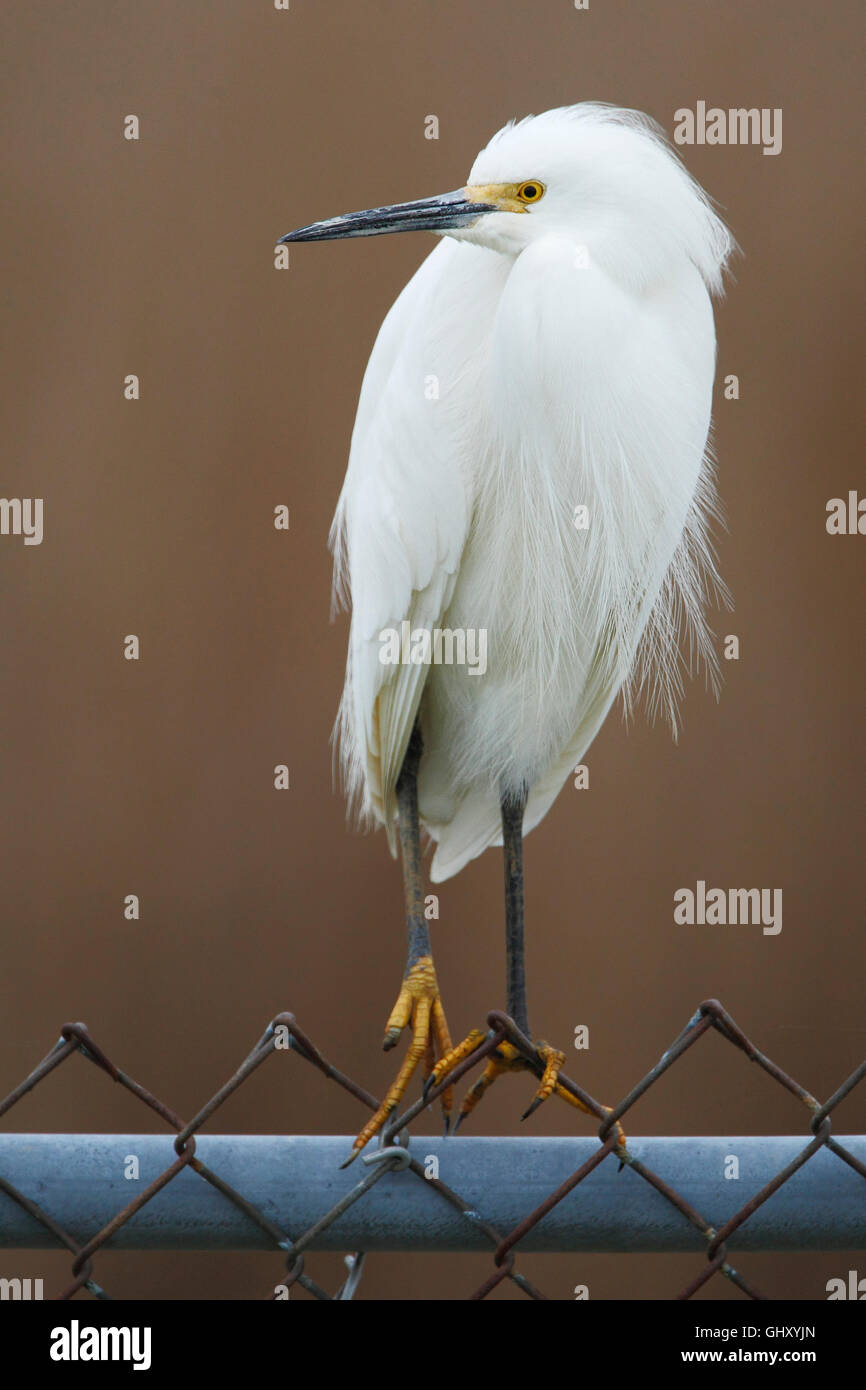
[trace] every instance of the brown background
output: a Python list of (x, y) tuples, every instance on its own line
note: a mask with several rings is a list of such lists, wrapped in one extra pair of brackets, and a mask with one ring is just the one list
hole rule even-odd
[[(719, 706), (693, 683), (678, 747), (665, 728), (611, 718), (590, 753), (591, 791), (565, 791), (527, 846), (531, 1000), (538, 1029), (567, 1048), (577, 1022), (590, 1025), (590, 1052), (570, 1055), (570, 1070), (600, 1099), (616, 1100), (654, 1063), (703, 997), (717, 995), (756, 1042), (819, 1097), (827, 1096), (864, 1056), (860, 833), (863, 766), (862, 539), (825, 534), (825, 502), (861, 483), (861, 106), (854, 66), (863, 35), (856, 4), (593, 1), (588, 13), (559, 4), (295, 1), (286, 15), (263, 0), (11, 6), (5, 258), (9, 273), (2, 494), (46, 499), (42, 548), (2, 538), (3, 957), (0, 1091), (12, 1087), (50, 1047), (64, 1019), (83, 1018), (116, 1062), (187, 1116), (228, 1077), (277, 1010), (290, 1008), (333, 1061), (379, 1092), (392, 1072), (378, 1045), (403, 964), (400, 876), (382, 840), (350, 833), (332, 780), (329, 738), (342, 678), (347, 622), (330, 625), (327, 531), (340, 486), (362, 371), (383, 312), (433, 243), (412, 237), (294, 248), (289, 273), (273, 270), (275, 237), (317, 216), (449, 190), (463, 182), (477, 150), (508, 117), (589, 98), (642, 108), (672, 132), (674, 109), (697, 103), (784, 108), (784, 151), (773, 159), (753, 147), (685, 149), (686, 164), (720, 203), (745, 253), (718, 317), (720, 375), (738, 373), (742, 399), (715, 405), (727, 531), (718, 544), (737, 609), (715, 625), (742, 640)], [(636, 1110), (634, 1133), (805, 1133), (806, 1112), (712, 1034)], [(499, 855), (490, 852), (443, 888), (434, 942), (452, 1029), (460, 1034), (503, 1002)], [(351, 1133), (360, 1109), (298, 1060), (281, 1056), (254, 1077), (212, 1125), (213, 1130)], [(278, 1256), (102, 1255), (96, 1273), (115, 1296), (258, 1297), (280, 1276)], [(11, 1129), (132, 1131), (155, 1127), (138, 1105), (77, 1057), (5, 1121)], [(668, 1297), (700, 1267), (700, 1257), (525, 1257), (520, 1263), (555, 1298), (588, 1281), (592, 1297)], [(696, 882), (784, 888), (784, 932), (673, 925), (672, 893)], [(486, 1257), (377, 1257), (361, 1286), (364, 1297), (464, 1296), (489, 1270)], [(773, 1295), (814, 1299), (858, 1257), (832, 1253), (742, 1259), (742, 1269)], [(512, 1133), (531, 1089), (528, 1078), (497, 1087), (475, 1129)], [(44, 1274), (55, 1291), (70, 1261), (9, 1253), (0, 1272)], [(552, 1104), (530, 1122), (538, 1134), (593, 1130)], [(837, 1132), (864, 1130), (864, 1088), (837, 1113)], [(307, 1267), (326, 1284), (338, 1279), (338, 1257), (316, 1255)], [(273, 790), (273, 765), (290, 764), (292, 791)], [(124, 401), (123, 377), (140, 374), (142, 400)], [(288, 535), (271, 527), (276, 504), (292, 508)], [(123, 897), (141, 895), (141, 921), (124, 921)], [(140, 662), (122, 659), (125, 634), (141, 637)], [(128, 112), (141, 118), (139, 143), (121, 138)], [(422, 138), (426, 114), (440, 117), (439, 141)]]

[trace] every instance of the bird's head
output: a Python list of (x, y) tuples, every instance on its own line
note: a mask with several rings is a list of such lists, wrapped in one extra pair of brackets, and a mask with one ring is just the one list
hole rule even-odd
[(344, 215), (305, 226), (280, 239), (284, 242), (318, 241), (417, 230), (444, 234), (514, 257), (540, 237), (554, 235), (570, 239), (609, 273), (637, 285), (647, 285), (664, 276), (675, 259), (690, 258), (712, 288), (718, 288), (724, 263), (734, 243), (704, 194), (666, 142), (660, 131), (641, 113), (588, 103), (543, 113), (503, 127), (477, 156), (465, 187), (443, 195)]

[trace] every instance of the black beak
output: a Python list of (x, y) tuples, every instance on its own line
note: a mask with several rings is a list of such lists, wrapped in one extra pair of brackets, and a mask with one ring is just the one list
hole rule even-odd
[(498, 210), (495, 205), (470, 201), (463, 189), (440, 196), (361, 211), (317, 222), (293, 231), (279, 239), (278, 244), (293, 242), (320, 241), (419, 230), (442, 233), (458, 228), (470, 226), (481, 214)]

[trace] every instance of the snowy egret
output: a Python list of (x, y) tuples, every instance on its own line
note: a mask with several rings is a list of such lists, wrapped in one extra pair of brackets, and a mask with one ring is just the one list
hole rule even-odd
[[(491, 138), (460, 191), (315, 222), (282, 238), (291, 244), (421, 229), (445, 235), (395, 301), (382, 326), (364, 376), (346, 477), (332, 529), (336, 592), (352, 609), (346, 681), (338, 724), (348, 792), (364, 819), (384, 825), (393, 854), (400, 836), (408, 923), (408, 960), (399, 999), (387, 1023), (386, 1048), (411, 1026), (408, 1056), (382, 1106), (354, 1143), (356, 1154), (396, 1108), (418, 1064), (439, 1084), (484, 1034), (451, 1049), (424, 912), (419, 826), (437, 842), (430, 877), (441, 882), (494, 843), (505, 847), (507, 1012), (530, 1040), (525, 984), (522, 837), (539, 823), (591, 743), (618, 693), (642, 693), (675, 724), (683, 673), (682, 636), (715, 683), (719, 671), (704, 614), (717, 577), (708, 531), (717, 506), (708, 442), (716, 345), (710, 294), (719, 292), (733, 242), (724, 224), (653, 123), (637, 112), (583, 103), (511, 123)], [(462, 1117), (500, 1072), (526, 1065), (525, 1055), (502, 1043), (462, 1105)], [(536, 1043), (535, 1072), (544, 1072), (533, 1106), (555, 1091), (563, 1054)]]

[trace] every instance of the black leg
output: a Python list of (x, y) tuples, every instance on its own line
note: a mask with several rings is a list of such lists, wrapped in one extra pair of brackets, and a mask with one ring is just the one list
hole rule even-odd
[[(443, 1058), (453, 1053), (452, 1044), (438, 988), (427, 922), (425, 916), (418, 805), (418, 770), (424, 745), (417, 725), (409, 742), (396, 787), (407, 919), (408, 959), (400, 993), (387, 1021), (383, 1046), (386, 1051), (392, 1049), (407, 1028), (411, 1028), (411, 1041), (397, 1076), (378, 1109), (355, 1139), (350, 1155), (342, 1166), (347, 1166), (388, 1121), (401, 1102), (416, 1070), (421, 1066), (423, 1075), (429, 1076), (434, 1067), (436, 1054)], [(443, 1091), (441, 1101), (447, 1132), (454, 1094), (450, 1087)]]
[(504, 794), (501, 800), (505, 889), (506, 933), (506, 965), (507, 1011), (524, 1034), (530, 1038), (526, 992), (524, 929), (524, 895), (522, 833), (524, 812), (527, 800), (527, 791), (524, 787), (518, 795)]
[(432, 955), (429, 931), (424, 913), (424, 900), (418, 808), (418, 770), (423, 749), (423, 739), (416, 723), (410, 739), (396, 788), (397, 794), (408, 942), (406, 976), (422, 957)]
[[(497, 1079), (503, 1073), (526, 1070), (527, 1065), (540, 1076), (540, 1083), (533, 1100), (522, 1118), (526, 1118), (554, 1093), (584, 1113), (598, 1115), (598, 1107), (591, 1109), (558, 1081), (565, 1055), (546, 1043), (533, 1040), (529, 1025), (526, 991), (524, 940), (523, 822), (529, 790), (524, 786), (515, 793), (501, 793), (500, 800), (503, 840), (506, 923), (506, 977), (507, 1011), (531, 1048), (532, 1054), (510, 1040), (504, 1040), (488, 1058), (484, 1071), (464, 1097), (455, 1126), (455, 1132)], [(430, 1085), (438, 1086), (491, 1035), (475, 1028), (459, 1046), (446, 1053), (440, 1050), (440, 1061), (430, 1074)], [(619, 1126), (616, 1134), (621, 1145), (626, 1141)]]

